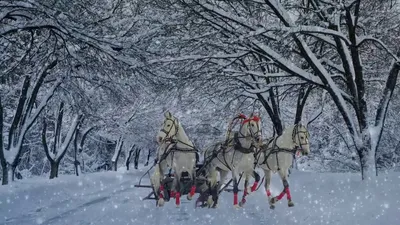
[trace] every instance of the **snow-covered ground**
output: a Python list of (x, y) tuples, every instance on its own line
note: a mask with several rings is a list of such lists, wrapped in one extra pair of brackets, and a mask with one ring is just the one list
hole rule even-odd
[[(270, 210), (263, 187), (249, 196), (245, 208), (237, 209), (232, 208), (233, 197), (232, 193), (225, 192), (220, 199), (219, 209), (194, 208), (194, 200), (190, 202), (183, 198), (181, 207), (176, 209), (173, 201), (169, 202), (162, 208), (156, 208), (153, 200), (141, 201), (141, 198), (147, 195), (149, 189), (139, 189), (134, 187), (145, 168), (139, 170), (88, 174), (79, 177), (62, 175), (59, 179), (34, 178), (15, 182), (8, 186), (0, 186), (0, 224), (13, 225), (53, 224), (62, 225), (84, 225), (135, 224), (139, 225), (216, 224), (220, 225), (231, 224), (243, 225), (258, 224), (274, 225), (303, 224), (371, 225), (375, 224), (384, 225), (400, 225), (400, 173), (383, 174), (375, 180), (367, 183), (360, 181), (360, 174), (338, 174), (294, 172), (289, 179), (293, 201), (296, 207), (288, 208), (286, 198), (277, 204), (275, 210)], [(273, 175), (272, 190), (274, 196), (280, 192), (282, 185), (278, 175)]]

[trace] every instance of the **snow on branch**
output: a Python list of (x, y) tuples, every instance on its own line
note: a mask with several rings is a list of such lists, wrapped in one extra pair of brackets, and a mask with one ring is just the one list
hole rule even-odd
[(35, 110), (33, 114), (28, 116), (26, 122), (21, 125), (21, 129), (20, 134), (17, 138), (17, 139), (16, 143), (11, 145), (8, 150), (9, 151), (5, 151), (5, 155), (7, 160), (10, 164), (14, 164), (16, 161), (20, 153), (22, 144), (25, 137), (25, 135), (29, 129), (31, 127), (45, 107), (54, 94), (56, 89), (60, 86), (63, 80), (63, 78), (58, 78), (52, 86), (47, 92), (47, 93), (43, 98), (40, 103)]
[(254, 43), (256, 46), (263, 50), (262, 54), (263, 52), (267, 57), (272, 59), (280, 68), (290, 74), (297, 76), (317, 85), (321, 85), (323, 84), (320, 78), (298, 67), (293, 63), (286, 59), (281, 55), (268, 46), (262, 43)]
[(356, 42), (357, 47), (359, 47), (365, 42), (370, 41), (374, 42), (378, 44), (392, 57), (397, 61), (395, 62), (400, 62), (400, 58), (393, 52), (380, 40), (371, 36), (372, 35), (368, 35), (366, 36), (362, 36), (357, 39), (357, 44)]
[(258, 77), (272, 77), (276, 78), (281, 77), (289, 77), (293, 75), (291, 75), (283, 72), (273, 73), (266, 73), (255, 71), (243, 70), (225, 69), (224, 68), (223, 72), (232, 73), (235, 75), (230, 75), (230, 77), (238, 77), (250, 75)]
[(247, 92), (253, 94), (260, 94), (268, 92), (271, 88), (276, 87), (292, 86), (305, 84), (305, 82), (297, 81), (288, 82), (290, 81), (284, 81), (282, 82), (276, 82), (270, 83), (261, 88), (247, 89), (244, 90)]
[(182, 61), (186, 61), (191, 60), (195, 61), (197, 60), (216, 59), (225, 59), (240, 58), (246, 56), (249, 52), (247, 51), (245, 52), (230, 54), (223, 54), (205, 55), (189, 55), (181, 57), (176, 57), (174, 58), (170, 57), (152, 60), (150, 60), (149, 59), (148, 64), (163, 63), (175, 62)]

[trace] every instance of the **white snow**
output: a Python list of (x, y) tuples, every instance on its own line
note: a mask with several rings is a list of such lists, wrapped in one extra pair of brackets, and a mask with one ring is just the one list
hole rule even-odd
[[(221, 195), (219, 208), (215, 209), (201, 208), (194, 209), (194, 199), (191, 203), (183, 196), (181, 208), (176, 208), (173, 201), (167, 202), (164, 208), (156, 208), (153, 200), (141, 200), (151, 189), (133, 187), (147, 167), (139, 170), (116, 172), (103, 172), (83, 175), (79, 177), (63, 175), (56, 179), (50, 180), (46, 178), (34, 178), (13, 182), (8, 186), (0, 186), (0, 224), (12, 225), (57, 224), (57, 225), (84, 224), (106, 225), (113, 224), (139, 224), (143, 225), (164, 224), (194, 224), (198, 225), (207, 224), (230, 224), (234, 225), (253, 224), (281, 225), (286, 224), (349, 224), (353, 225), (400, 224), (400, 193), (398, 189), (400, 184), (399, 173), (382, 174), (376, 180), (366, 181), (361, 181), (360, 174), (351, 174), (315, 173), (294, 171), (289, 178), (292, 196), (295, 206), (291, 208), (287, 207), (286, 198), (276, 204), (275, 210), (270, 210), (263, 186), (256, 192), (247, 197), (247, 202), (244, 208), (236, 209), (232, 208), (233, 194), (226, 192)], [(272, 179), (271, 192), (276, 196), (283, 186), (276, 173)]]

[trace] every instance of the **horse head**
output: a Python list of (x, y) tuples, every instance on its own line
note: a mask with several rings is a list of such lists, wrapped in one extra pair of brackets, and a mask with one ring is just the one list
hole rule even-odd
[(295, 144), (297, 149), (301, 150), (300, 151), (303, 155), (307, 155), (310, 153), (309, 142), (309, 136), (310, 136), (306, 126), (304, 125), (301, 122), (293, 126), (292, 137), (292, 139)]
[(243, 120), (242, 125), (242, 131), (243, 131), (245, 136), (250, 136), (255, 142), (259, 143), (261, 140), (261, 121), (260, 117), (252, 113), (247, 119)]
[(158, 144), (160, 144), (166, 141), (166, 140), (174, 138), (177, 134), (179, 129), (179, 123), (177, 119), (168, 111), (164, 113), (164, 117), (165, 117), (161, 128), (158, 133), (156, 137)]

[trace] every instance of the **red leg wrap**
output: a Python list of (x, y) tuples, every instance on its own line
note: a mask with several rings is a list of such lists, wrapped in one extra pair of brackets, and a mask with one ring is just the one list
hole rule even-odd
[(277, 200), (281, 200), (285, 194), (285, 190), (284, 190), (279, 194), (281, 195), (277, 196)]
[(177, 191), (175, 195), (176, 205), (180, 205), (180, 193), (178, 192)]
[(244, 195), (241, 201), (241, 202), (243, 206), (246, 202), (245, 196)]
[(252, 192), (256, 191), (258, 184), (258, 182), (254, 182), (254, 183), (251, 188), (251, 192)]
[(164, 198), (163, 195), (164, 190), (164, 186), (162, 185), (161, 184), (159, 191), (160, 191), (159, 196), (159, 198)]
[(171, 190), (170, 194), (170, 198), (174, 198), (176, 193), (175, 191)]
[(190, 192), (190, 196), (194, 196), (195, 195), (196, 187), (194, 184), (191, 188)]
[(286, 189), (287, 198), (290, 202), (291, 199), (291, 196), (290, 191), (288, 186)]
[(238, 203), (238, 194), (236, 193), (234, 193), (234, 203), (232, 204), (237, 205)]
[(272, 196), (271, 195), (271, 193), (269, 189), (267, 189), (266, 192), (268, 197)]

